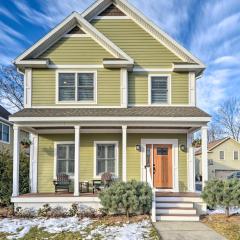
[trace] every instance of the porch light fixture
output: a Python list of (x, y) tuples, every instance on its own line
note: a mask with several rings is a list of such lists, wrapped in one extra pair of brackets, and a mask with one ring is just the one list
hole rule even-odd
[(141, 145), (139, 144), (136, 145), (136, 150), (140, 152), (141, 150)]
[(186, 146), (183, 144), (180, 145), (180, 150), (184, 152), (186, 151)]

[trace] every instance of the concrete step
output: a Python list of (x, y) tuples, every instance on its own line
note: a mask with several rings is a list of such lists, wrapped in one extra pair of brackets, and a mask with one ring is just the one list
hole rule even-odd
[(177, 197), (167, 196), (163, 196), (159, 197), (160, 196), (156, 197), (156, 202), (161, 202), (159, 201), (164, 202), (201, 202), (202, 200), (200, 198), (196, 197), (179, 197), (175, 196)]
[(180, 214), (187, 215), (196, 215), (196, 209), (192, 208), (156, 208), (156, 214), (165, 215), (165, 214), (170, 215), (182, 215)]
[(156, 216), (156, 220), (159, 221), (178, 221), (189, 222), (187, 221), (191, 222), (195, 222), (199, 221), (199, 216), (195, 215), (176, 214), (175, 215), (169, 214), (157, 214)]
[(169, 202), (161, 201), (157, 201), (156, 203), (156, 207), (159, 208), (182, 208), (180, 207), (185, 208), (193, 208), (193, 203), (191, 202), (173, 202), (175, 201)]

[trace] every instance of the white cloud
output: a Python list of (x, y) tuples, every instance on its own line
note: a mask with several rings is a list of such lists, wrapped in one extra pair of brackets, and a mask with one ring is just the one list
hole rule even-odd
[(0, 13), (9, 18), (13, 20), (18, 23), (19, 23), (19, 21), (16, 16), (7, 9), (2, 6), (1, 5), (0, 12)]

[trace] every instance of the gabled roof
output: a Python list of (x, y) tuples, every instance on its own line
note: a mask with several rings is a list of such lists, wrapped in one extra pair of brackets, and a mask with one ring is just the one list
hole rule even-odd
[(12, 114), (8, 112), (5, 108), (0, 105), (0, 118), (2, 118), (8, 120), (8, 117)]
[(99, 14), (112, 4), (116, 5), (118, 8), (128, 16), (133, 19), (136, 23), (142, 27), (150, 34), (162, 44), (178, 56), (184, 61), (188, 63), (194, 63), (200, 65), (204, 70), (205, 65), (197, 58), (193, 55), (186, 49), (183, 47), (165, 32), (156, 25), (137, 9), (130, 4), (129, 4), (127, 0), (98, 0), (94, 3), (86, 10), (81, 14), (83, 17), (89, 21)]
[[(208, 143), (207, 149), (208, 147), (208, 152), (212, 151), (213, 149), (222, 144), (228, 140), (232, 139), (233, 140), (240, 144), (240, 143), (230, 137), (224, 137), (226, 138), (219, 139)], [(201, 153), (201, 148), (199, 149), (195, 152), (195, 155), (201, 155), (202, 151)]]
[(127, 60), (131, 65), (135, 61), (122, 50), (111, 41), (107, 38), (95, 28), (77, 12), (74, 12), (69, 16), (62, 22), (58, 25), (42, 38), (13, 61), (17, 65), (22, 65), (31, 63), (36, 64), (36, 61), (40, 61), (35, 59), (39, 56), (51, 46), (55, 43), (64, 35), (70, 30), (77, 25), (78, 25), (97, 42), (104, 48), (108, 51), (117, 59), (122, 59)]

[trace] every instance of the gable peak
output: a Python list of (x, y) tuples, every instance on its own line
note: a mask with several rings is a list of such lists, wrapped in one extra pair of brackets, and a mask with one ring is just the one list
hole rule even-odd
[(126, 14), (121, 11), (117, 6), (112, 3), (107, 7), (107, 8), (97, 15), (101, 17), (106, 16), (126, 16)]
[(87, 34), (78, 26), (76, 26), (72, 28), (67, 34)]

